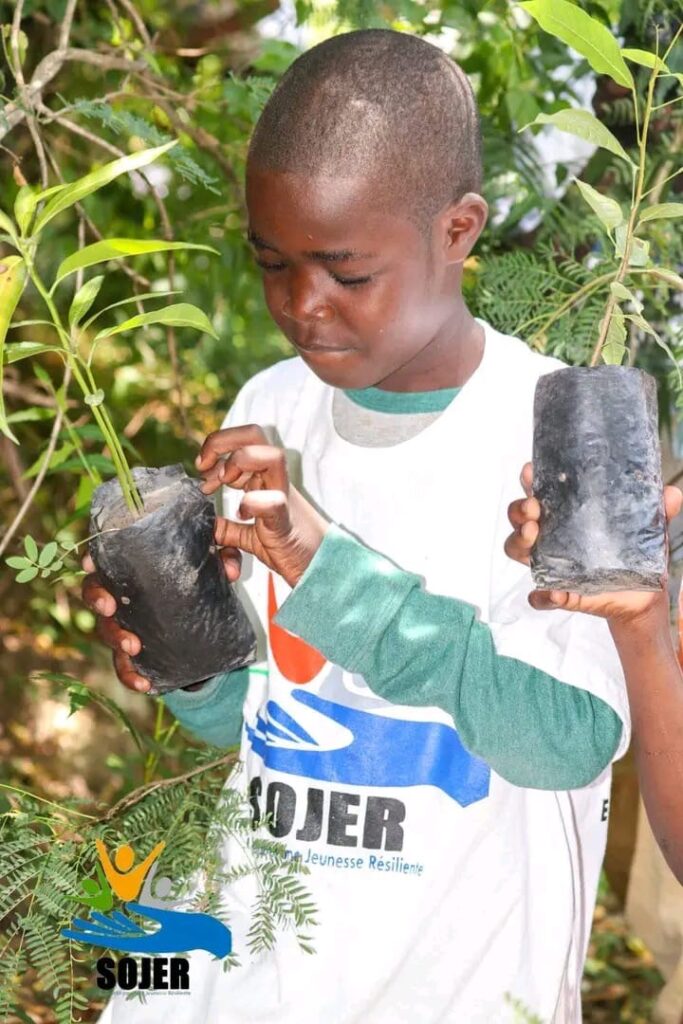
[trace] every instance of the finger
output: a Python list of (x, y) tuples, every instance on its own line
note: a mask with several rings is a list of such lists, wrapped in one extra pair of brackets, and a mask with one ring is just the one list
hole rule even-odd
[(253, 518), (258, 519), (270, 530), (284, 537), (291, 529), (287, 496), (281, 491), (261, 490), (246, 493), (238, 510), (238, 516), (244, 519)]
[(527, 521), (520, 529), (509, 535), (505, 542), (504, 547), (506, 555), (512, 559), (528, 565), (530, 561), (530, 553), (538, 537), (539, 529), (538, 524), (532, 521)]
[(683, 503), (683, 493), (678, 487), (672, 486), (666, 486), (664, 489), (664, 504), (667, 521), (670, 521), (680, 514)]
[(89, 575), (83, 580), (82, 587), (82, 598), (87, 607), (94, 611), (99, 615), (110, 617), (114, 615), (116, 611), (116, 602), (114, 598), (101, 584), (96, 575)]
[(98, 616), (96, 627), (96, 634), (105, 644), (113, 649), (122, 651), (133, 656), (139, 654), (142, 647), (140, 639), (133, 633), (123, 629), (114, 619)]
[(235, 427), (222, 429), (209, 434), (203, 443), (195, 462), (196, 467), (203, 472), (214, 466), (220, 457), (230, 453), (236, 449), (246, 445), (254, 444), (259, 445), (268, 443), (267, 438), (261, 427), (251, 424)]
[[(212, 469), (205, 473), (204, 479), (200, 485), (200, 490), (205, 494), (209, 495), (215, 493), (220, 487), (228, 485), (223, 476), (224, 468), (229, 459), (220, 459)], [(239, 490), (244, 489), (251, 485), (255, 487), (262, 485), (258, 482), (259, 474), (250, 471), (240, 472), (239, 478), (229, 483), (230, 488)]]
[(242, 553), (236, 548), (231, 546), (222, 548), (219, 555), (223, 564), (224, 570), (229, 582), (233, 583), (238, 580), (241, 574), (242, 560)]
[(577, 611), (581, 610), (581, 595), (571, 592), (535, 590), (530, 593), (528, 599), (531, 606), (538, 610), (556, 610)]
[(113, 662), (116, 673), (121, 683), (128, 689), (139, 692), (145, 692), (149, 690), (151, 685), (149, 680), (138, 673), (132, 665), (129, 655), (121, 651), (115, 651), (113, 655)]
[(532, 462), (527, 462), (523, 467), (520, 477), (520, 482), (528, 498), (532, 496), (533, 474)]
[(96, 572), (96, 568), (91, 556), (87, 553), (83, 558), (81, 564), (86, 573), (91, 573), (91, 574)]
[(527, 522), (540, 520), (541, 509), (540, 504), (536, 498), (532, 497), (522, 499), (518, 499), (510, 504), (508, 508), (508, 518), (511, 524), (516, 528), (523, 526)]
[(243, 475), (259, 474), (263, 489), (286, 491), (288, 487), (288, 479), (286, 457), (283, 449), (272, 445), (250, 445), (235, 450), (228, 459), (219, 467), (219, 477), (225, 485), (235, 487)]

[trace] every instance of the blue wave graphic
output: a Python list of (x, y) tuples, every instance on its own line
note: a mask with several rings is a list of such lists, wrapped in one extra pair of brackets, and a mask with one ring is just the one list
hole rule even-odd
[[(334, 749), (325, 749), (276, 702), (267, 702), (265, 719), (259, 714), (254, 726), (246, 726), (249, 743), (268, 767), (286, 773), (344, 785), (382, 787), (407, 787), (426, 785), (437, 787), (463, 807), (486, 798), (489, 794), (490, 768), (484, 761), (470, 754), (463, 746), (455, 729), (438, 722), (400, 720), (335, 703), (305, 690), (296, 689), (292, 691), (293, 699), (349, 730), (351, 737), (345, 745)], [(282, 739), (300, 744), (293, 748), (280, 745)], [(302, 742), (318, 749), (303, 749)]]

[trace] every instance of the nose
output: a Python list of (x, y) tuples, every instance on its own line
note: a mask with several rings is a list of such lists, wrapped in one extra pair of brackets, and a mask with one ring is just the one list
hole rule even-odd
[(289, 290), (281, 308), (284, 316), (290, 319), (303, 323), (317, 322), (322, 323), (328, 323), (335, 319), (335, 312), (333, 307), (310, 283), (300, 279), (291, 281)]

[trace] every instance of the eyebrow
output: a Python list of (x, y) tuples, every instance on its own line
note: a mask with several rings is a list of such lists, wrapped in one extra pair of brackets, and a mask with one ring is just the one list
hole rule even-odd
[[(378, 254), (372, 253), (365, 253), (349, 249), (341, 249), (339, 250), (317, 250), (305, 251), (303, 255), (308, 258), (326, 262), (358, 261), (373, 258)], [(265, 249), (281, 255), (280, 251), (274, 246), (269, 243), (254, 232), (249, 229), (247, 237), (250, 243), (257, 249)]]

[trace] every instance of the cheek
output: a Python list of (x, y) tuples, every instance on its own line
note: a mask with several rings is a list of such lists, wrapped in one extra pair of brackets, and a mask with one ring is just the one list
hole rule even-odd
[(282, 286), (278, 284), (276, 279), (268, 278), (264, 277), (262, 280), (263, 292), (266, 305), (271, 316), (276, 323), (280, 326), (283, 319), (282, 308), (285, 298)]

